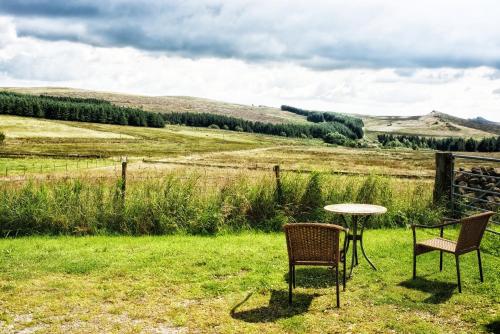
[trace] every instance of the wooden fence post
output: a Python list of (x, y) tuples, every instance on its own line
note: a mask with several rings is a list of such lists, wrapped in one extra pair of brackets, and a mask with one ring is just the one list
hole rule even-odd
[(280, 170), (280, 166), (279, 165), (275, 165), (273, 168), (274, 172), (275, 172), (276, 182), (276, 190), (278, 203), (281, 204), (283, 198), (281, 180)]
[(452, 153), (446, 152), (437, 152), (435, 156), (436, 167), (435, 182), (434, 186), (433, 199), (434, 203), (438, 203), (444, 200), (450, 201), (451, 197), (452, 185), (453, 180), (454, 158)]
[(127, 158), (125, 157), (122, 161), (122, 167), (121, 186), (121, 192), (122, 200), (125, 201), (126, 188), (126, 184), (127, 166)]

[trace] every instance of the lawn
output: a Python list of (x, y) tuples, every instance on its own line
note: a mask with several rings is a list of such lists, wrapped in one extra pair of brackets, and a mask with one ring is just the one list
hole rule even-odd
[[(335, 309), (334, 285), (328, 269), (308, 268), (297, 269), (297, 286), (293, 307), (287, 305), (287, 260), (284, 236), (280, 233), (267, 234), (250, 232), (209, 237), (180, 235), (155, 237), (96, 236), (92, 237), (34, 237), (0, 240), (0, 334), (18, 331), (44, 333), (71, 332), (168, 333), (209, 332), (225, 333), (244, 332), (309, 333), (313, 332), (336, 333), (474, 333), (498, 330), (500, 318), (500, 259), (492, 255), (487, 247), (483, 252), (485, 283), (480, 283), (475, 253), (466, 255), (461, 258), (463, 293), (459, 294), (456, 288), (454, 258), (445, 255), (444, 272), (438, 270), (438, 253), (421, 255), (418, 260), (418, 280), (411, 281), (411, 231), (407, 229), (367, 231), (365, 235), (367, 252), (380, 270), (372, 271), (363, 258), (348, 283), (346, 292), (341, 292), (341, 309)], [(421, 237), (428, 237), (430, 232), (422, 232)], [(456, 231), (446, 231), (452, 236)]]

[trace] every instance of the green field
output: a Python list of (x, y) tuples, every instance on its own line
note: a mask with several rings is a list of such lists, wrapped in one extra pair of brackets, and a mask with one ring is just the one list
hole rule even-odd
[[(446, 255), (442, 274), (438, 268), (438, 253), (421, 256), (418, 260), (418, 280), (411, 281), (411, 231), (406, 229), (368, 231), (365, 235), (367, 251), (380, 270), (372, 271), (363, 259), (347, 284), (347, 290), (341, 293), (341, 309), (336, 309), (333, 283), (328, 269), (306, 268), (297, 269), (297, 285), (293, 307), (287, 305), (287, 264), (285, 240), (282, 234), (247, 233), (212, 237), (178, 236), (152, 237), (34, 237), (0, 241), (0, 328), (3, 332), (72, 333), (104, 332), (119, 333), (186, 333), (190, 332), (221, 333), (475, 333), (498, 330), (500, 310), (500, 259), (483, 250), (484, 283), (479, 282), (476, 258), (472, 253), (462, 258), (463, 294), (456, 291), (454, 260)], [(431, 236), (423, 232), (422, 239)], [(453, 236), (455, 231), (451, 230), (447, 234)]]
[[(0, 146), (0, 155), (54, 156), (61, 158), (72, 156), (112, 157), (118, 159), (127, 156), (135, 162), (144, 158), (155, 161), (162, 160), (169, 162), (191, 162), (201, 164), (213, 164), (223, 166), (256, 167), (270, 168), (276, 164), (281, 164), (284, 168), (297, 169), (352, 172), (367, 174), (374, 172), (381, 174), (432, 177), (434, 170), (434, 152), (426, 150), (422, 151), (378, 149), (353, 149), (326, 145), (319, 140), (305, 139), (295, 139), (220, 130), (171, 126), (161, 129), (86, 123), (56, 121), (0, 115), (0, 128), (7, 136), (5, 143)], [(14, 166), (23, 163), (11, 161)], [(39, 170), (41, 166), (36, 166), (31, 170)], [(488, 156), (500, 156), (497, 152)], [(155, 164), (156, 169), (162, 167)]]
[[(411, 232), (405, 224), (437, 222), (443, 211), (432, 204), (434, 151), (424, 150), (364, 148), (358, 149), (330, 146), (319, 140), (288, 138), (219, 130), (171, 126), (162, 129), (31, 119), (0, 115), (0, 129), (7, 137), (0, 150), (0, 232), (10, 237), (0, 239), (0, 333), (77, 333), (100, 332), (133, 333), (248, 333), (473, 333), (498, 331), (500, 317), (498, 240), (488, 234), (483, 243), (485, 283), (479, 284), (475, 255), (465, 255), (462, 262), (463, 294), (456, 292), (454, 260), (445, 256), (445, 271), (439, 273), (437, 253), (419, 257), (419, 279), (411, 281)], [(286, 246), (280, 228), (283, 223), (309, 220), (332, 221), (321, 208), (325, 203), (359, 201), (385, 205), (390, 211), (374, 221), (371, 227), (398, 227), (366, 231), (366, 249), (380, 270), (372, 272), (363, 260), (341, 296), (342, 308), (336, 309), (331, 274), (327, 269), (298, 268), (296, 302), (291, 308), (286, 300), (287, 276)], [(128, 156), (128, 175), (125, 202), (121, 194), (120, 160)], [(278, 198), (272, 166), (281, 165), (283, 194)], [(456, 236), (456, 230), (449, 230), (448, 236)]]

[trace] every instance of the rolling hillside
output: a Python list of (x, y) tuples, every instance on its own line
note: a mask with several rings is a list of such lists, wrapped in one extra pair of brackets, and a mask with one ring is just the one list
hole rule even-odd
[(443, 137), (473, 137), (477, 138), (495, 136), (500, 135), (500, 126), (495, 123), (491, 122), (484, 124), (475, 120), (470, 120), (464, 119), (439, 112), (434, 111), (430, 113), (422, 116), (398, 117), (400, 116), (361, 116), (365, 124), (365, 129), (368, 134), (386, 133)]
[(19, 93), (36, 94), (34, 95), (43, 94), (57, 96), (63, 96), (83, 98), (94, 98), (107, 100), (117, 105), (121, 106), (141, 108), (147, 111), (162, 112), (205, 112), (241, 118), (253, 121), (258, 121), (274, 123), (293, 122), (305, 122), (305, 117), (288, 112), (283, 112), (276, 108), (261, 106), (252, 106), (229, 103), (202, 98), (181, 96), (146, 96), (114, 93), (108, 92), (100, 92), (68, 88), (49, 87), (27, 88), (8, 88), (0, 88), (0, 89)]
[[(276, 108), (264, 106), (251, 106), (224, 102), (201, 98), (181, 96), (160, 96), (156, 97), (93, 91), (78, 89), (53, 87), (21, 88), (2, 88), (0, 89), (21, 93), (40, 94), (86, 98), (93, 98), (104, 99), (121, 106), (138, 107), (148, 111), (163, 112), (205, 112), (236, 117), (249, 120), (275, 123), (298, 122), (305, 122), (306, 117)], [(500, 135), (500, 124), (479, 118), (471, 119), (464, 119), (436, 111), (422, 116), (412, 116), (408, 117), (355, 115), (362, 118), (365, 124), (365, 132), (369, 139), (379, 133), (389, 133), (444, 137), (453, 136), (474, 137), (479, 138)]]

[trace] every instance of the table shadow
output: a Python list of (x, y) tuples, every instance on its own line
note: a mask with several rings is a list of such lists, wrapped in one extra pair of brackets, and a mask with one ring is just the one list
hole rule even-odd
[(293, 302), (291, 306), (288, 302), (288, 291), (272, 290), (268, 305), (248, 310), (240, 311), (236, 310), (248, 301), (252, 295), (252, 292), (246, 296), (244, 300), (237, 304), (230, 312), (231, 317), (235, 319), (251, 323), (261, 323), (274, 322), (283, 318), (288, 318), (307, 312), (313, 299), (318, 296), (317, 294), (309, 295), (311, 294), (295, 293), (293, 295)]
[(418, 277), (415, 279), (409, 279), (400, 283), (399, 282), (399, 286), (405, 287), (411, 289), (417, 290), (431, 294), (431, 295), (422, 302), (426, 302), (424, 303), (439, 304), (445, 302), (450, 299), (458, 285), (450, 283), (432, 280), (429, 280), (425, 278)]

